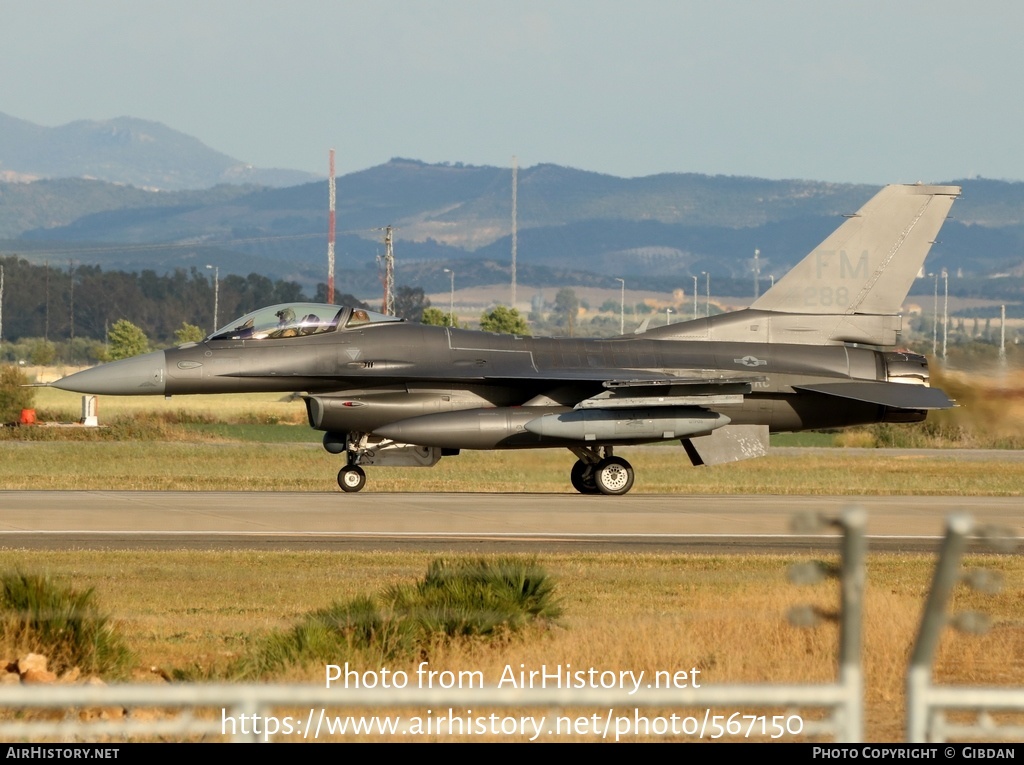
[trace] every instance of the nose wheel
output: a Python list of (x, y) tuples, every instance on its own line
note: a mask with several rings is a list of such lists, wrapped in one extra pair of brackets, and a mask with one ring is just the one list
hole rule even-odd
[(366, 483), (366, 478), (365, 471), (357, 465), (347, 465), (338, 472), (338, 483), (341, 489), (346, 492), (357, 492), (363, 489)]

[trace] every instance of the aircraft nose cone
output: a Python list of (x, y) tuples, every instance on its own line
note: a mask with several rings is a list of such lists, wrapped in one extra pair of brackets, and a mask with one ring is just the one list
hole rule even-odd
[(162, 395), (165, 390), (166, 364), (164, 351), (158, 351), (130, 358), (105, 364), (70, 375), (52, 383), (52, 387), (88, 394), (117, 395)]

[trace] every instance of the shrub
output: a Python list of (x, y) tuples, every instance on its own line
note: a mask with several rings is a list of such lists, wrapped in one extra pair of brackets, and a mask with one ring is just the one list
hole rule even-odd
[(362, 660), (372, 664), (421, 655), (439, 641), (461, 638), (485, 639), (506, 636), (522, 629), (534, 620), (555, 620), (562, 612), (554, 597), (554, 583), (545, 571), (533, 561), (479, 559), (472, 561), (433, 560), (424, 579), (416, 584), (392, 587), (379, 598), (361, 597), (310, 613), (292, 629), (271, 634), (252, 653), (238, 661), (228, 672), (235, 677), (256, 678), (294, 666)]
[(521, 629), (532, 618), (557, 618), (561, 611), (553, 596), (553, 582), (543, 569), (532, 562), (525, 563), (512, 559), (461, 561), (454, 562), (441, 559), (432, 562), (423, 581), (413, 587), (401, 586), (391, 588), (386, 596), (394, 609), (414, 619), (424, 637), (442, 635), (449, 637), (481, 635), (493, 635), (503, 630), (514, 631)]
[(0, 365), (0, 424), (14, 423), (19, 421), (21, 410), (33, 407), (35, 390), (31, 388), (21, 387), (30, 383), (28, 376), (18, 367), (9, 364)]
[(10, 572), (0, 576), (0, 630), (7, 648), (19, 652), (31, 651), (47, 656), (51, 671), (59, 672), (76, 666), (85, 672), (122, 676), (126, 673), (133, 658), (107, 617), (95, 606), (93, 589), (79, 590), (64, 587), (50, 580), (48, 576)]

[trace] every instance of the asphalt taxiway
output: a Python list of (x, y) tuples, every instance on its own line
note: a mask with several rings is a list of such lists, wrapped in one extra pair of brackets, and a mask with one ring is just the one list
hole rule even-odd
[(613, 497), (566, 494), (485, 494), (71, 491), (0, 491), (0, 547), (31, 549), (395, 549), (509, 551), (620, 550), (636, 551), (769, 552), (836, 549), (838, 532), (826, 525), (808, 533), (794, 533), (791, 522), (796, 514), (836, 517), (844, 508), (858, 504), (868, 512), (867, 532), (871, 550), (920, 551), (937, 549), (948, 515), (968, 512), (979, 525), (1002, 526), (1018, 537), (1023, 499), (1012, 497), (983, 498), (918, 496), (887, 497), (634, 495)]

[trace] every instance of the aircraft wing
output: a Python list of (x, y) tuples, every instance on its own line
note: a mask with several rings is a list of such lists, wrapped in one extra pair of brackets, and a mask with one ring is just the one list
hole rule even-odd
[(628, 370), (624, 378), (622, 369), (569, 369), (511, 377), (501, 375), (491, 379), (506, 381), (543, 379), (556, 383), (584, 382), (599, 383), (604, 390), (576, 403), (574, 409), (625, 409), (655, 407), (711, 406), (742, 403), (744, 396), (751, 393), (753, 383), (765, 380), (763, 376), (746, 373), (718, 370), (678, 370), (659, 372)]

